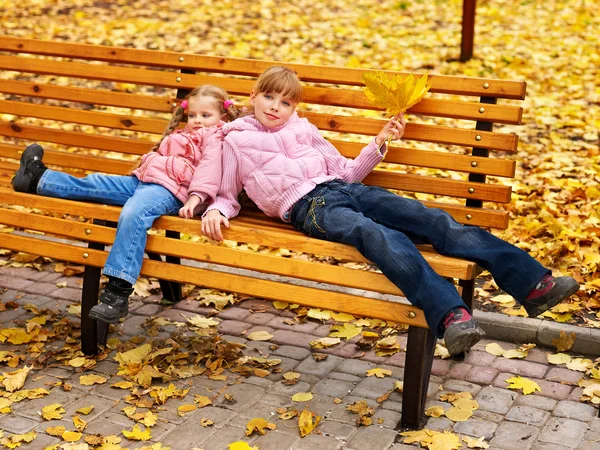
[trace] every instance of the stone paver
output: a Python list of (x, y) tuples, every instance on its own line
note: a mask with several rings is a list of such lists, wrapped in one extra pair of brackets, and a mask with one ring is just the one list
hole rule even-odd
[[(134, 450), (157, 441), (176, 450), (204, 449), (227, 450), (232, 442), (244, 441), (263, 450), (411, 450), (419, 446), (403, 444), (395, 429), (402, 412), (402, 395), (396, 391), (380, 404), (376, 399), (392, 389), (396, 380), (403, 379), (405, 366), (409, 365), (404, 350), (386, 358), (356, 347), (356, 339), (317, 352), (329, 354), (325, 360), (315, 361), (309, 341), (329, 334), (331, 323), (308, 320), (293, 324), (294, 313), (274, 309), (269, 301), (249, 299), (218, 312), (188, 299), (168, 308), (158, 304), (161, 294), (143, 299), (134, 296), (131, 303), (131, 314), (110, 333), (124, 341), (146, 339), (144, 322), (153, 315), (180, 322), (195, 314), (212, 314), (221, 321), (218, 327), (223, 339), (245, 345), (244, 356), (281, 360), (266, 378), (252, 375), (247, 378), (226, 370), (227, 380), (213, 380), (204, 376), (172, 381), (180, 388), (191, 388), (184, 398), (171, 398), (158, 409), (159, 421), (152, 429), (152, 441), (144, 443), (123, 439), (122, 430), (131, 430), (134, 422), (122, 413), (129, 391), (110, 387), (124, 378), (116, 375), (120, 365), (114, 360), (115, 351), (86, 373), (60, 363), (30, 373), (24, 389), (47, 388), (52, 394), (42, 398), (14, 403), (12, 412), (0, 416), (0, 429), (7, 435), (37, 431), (37, 440), (18, 448), (36, 450), (58, 444), (61, 440), (46, 433), (46, 427), (60, 425), (73, 429), (72, 417), (80, 407), (95, 405), (92, 413), (81, 417), (89, 423), (84, 434), (120, 435), (122, 446)], [(600, 420), (597, 407), (579, 401), (582, 390), (576, 385), (583, 373), (547, 364), (546, 349), (533, 349), (524, 361), (493, 356), (485, 351), (486, 340), (477, 344), (464, 360), (434, 358), (426, 406), (441, 406), (446, 410), (452, 406), (439, 400), (441, 394), (452, 392), (470, 392), (480, 405), (465, 422), (454, 422), (445, 417), (429, 418), (426, 429), (458, 433), (464, 436), (484, 437), (491, 450), (600, 450)], [(81, 297), (81, 277), (64, 278), (59, 272), (0, 267), (0, 302), (14, 301), (20, 307), (0, 313), (2, 327), (21, 326), (34, 315), (22, 307), (27, 304), (63, 312)], [(279, 418), (278, 408), (309, 410), (322, 418), (312, 435), (302, 438), (297, 429), (297, 417), (286, 421)], [(542, 390), (530, 396), (507, 388), (506, 379), (516, 375), (536, 380)], [(348, 405), (362, 400), (374, 409), (372, 426), (358, 427), (358, 415), (345, 409)], [(245, 436), (246, 423), (255, 417), (263, 417), (278, 426), (264, 435)], [(44, 421), (40, 416), (41, 407), (58, 402), (67, 409), (61, 420)], [(195, 394), (211, 397), (212, 405), (179, 415), (176, 407), (193, 403)], [(82, 386), (78, 376), (89, 373), (101, 374), (109, 379), (103, 385)], [(246, 338), (248, 332), (267, 329), (274, 337), (268, 341), (251, 341)], [(367, 377), (366, 372), (376, 367), (392, 370), (393, 375), (383, 378)], [(288, 371), (300, 372), (298, 383), (291, 385), (282, 383), (282, 374)], [(172, 332), (188, 332), (170, 325), (162, 327), (157, 338), (169, 339)], [(306, 402), (294, 402), (290, 399), (297, 392), (311, 392), (314, 398)], [(50, 385), (62, 380), (74, 386), (70, 392)], [(66, 342), (47, 343), (45, 351), (58, 351)], [(0, 342), (0, 351), (14, 351), (18, 346)], [(215, 423), (203, 428), (198, 423), (203, 417)], [(406, 334), (398, 334), (402, 347), (406, 346)], [(515, 348), (515, 343), (499, 342), (503, 348)], [(168, 382), (155, 379), (154, 385), (168, 386)], [(57, 288), (56, 283), (67, 281), (67, 288)], [(70, 313), (69, 320), (78, 323), (78, 319)], [(13, 370), (4, 365), (2, 372)]]

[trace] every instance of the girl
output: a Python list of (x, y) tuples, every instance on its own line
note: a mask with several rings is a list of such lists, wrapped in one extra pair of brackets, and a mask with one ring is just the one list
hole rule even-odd
[(430, 243), (439, 253), (475, 261), (494, 275), (499, 286), (522, 303), (530, 316), (537, 316), (577, 291), (579, 284), (571, 277), (552, 278), (550, 271), (542, 266), (525, 252), (477, 227), (461, 225), (443, 210), (427, 208), (418, 201), (401, 197), (381, 188), (366, 186), (359, 182), (384, 158), (385, 150), (377, 151), (390, 132), (395, 140), (404, 134), (405, 119), (390, 120), (354, 161), (344, 158), (320, 134), (317, 128), (298, 116), (295, 110), (301, 96), (301, 85), (295, 73), (285, 67), (275, 66), (268, 69), (259, 77), (250, 98), (254, 113), (224, 126), (223, 157), (223, 177), (217, 197), (203, 217), (202, 232), (213, 239), (222, 240), (221, 225), (229, 226), (229, 219), (237, 215), (240, 208), (236, 195), (243, 189), (266, 215), (279, 217), (304, 233), (318, 238), (353, 245), (403, 291), (411, 303), (423, 309), (430, 329), (440, 338), (444, 338), (450, 354), (455, 355), (469, 349), (485, 335), (476, 324), (453, 284), (436, 274), (415, 247), (415, 243)]
[[(21, 156), (20, 166), (12, 180), (13, 188), (17, 191), (70, 199), (91, 201), (123, 206), (118, 223), (115, 241), (107, 259), (103, 272), (110, 280), (100, 296), (100, 303), (91, 309), (89, 317), (109, 323), (115, 323), (128, 314), (128, 298), (140, 273), (148, 230), (159, 216), (178, 212), (181, 217), (190, 218), (216, 197), (221, 177), (221, 148), (223, 118), (234, 119), (239, 115), (224, 89), (210, 85), (203, 85), (193, 90), (177, 108), (159, 143), (148, 153), (143, 156), (138, 167), (129, 176), (113, 176), (101, 174), (93, 174), (80, 178), (48, 169), (42, 162), (43, 148), (36, 144), (29, 145)], [(183, 130), (175, 130), (186, 113), (188, 122)]]

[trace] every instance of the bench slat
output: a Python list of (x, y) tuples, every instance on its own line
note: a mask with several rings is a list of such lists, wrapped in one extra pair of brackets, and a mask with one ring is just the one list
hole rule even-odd
[[(246, 59), (197, 55), (186, 53), (131, 49), (117, 47), (26, 39), (4, 36), (0, 45), (0, 50), (20, 52), (43, 55), (62, 56), (73, 58), (140, 64), (154, 66), (180, 68), (245, 75), (256, 77), (269, 66), (283, 63), (274, 61), (261, 61)], [(493, 79), (436, 75), (430, 75), (432, 87), (430, 92), (438, 92), (512, 99), (525, 99), (526, 83)], [(303, 80), (338, 84), (363, 85), (363, 73), (374, 72), (370, 70), (295, 64), (284, 64), (294, 69)]]
[[(198, 74), (183, 74), (176, 72), (170, 72), (81, 63), (0, 55), (0, 68), (38, 74), (48, 74), (87, 79), (156, 86), (177, 89), (192, 89), (201, 84), (217, 84), (227, 91), (231, 95), (249, 95), (254, 87), (254, 81)], [(369, 102), (363, 92), (358, 90), (333, 89), (306, 86), (303, 90), (303, 102), (363, 109), (378, 109)], [(442, 117), (454, 117), (452, 105), (445, 107), (429, 108), (443, 113)], [(507, 123), (519, 123), (521, 116), (521, 112), (517, 106), (512, 117)], [(465, 107), (461, 107), (458, 111), (458, 118), (464, 118)], [(481, 119), (481, 115), (475, 114), (475, 120)], [(415, 105), (416, 113), (422, 107)], [(446, 101), (440, 100), (435, 100), (443, 105)], [(507, 121), (504, 115), (500, 120)], [(427, 109), (423, 108), (421, 112), (425, 113)]]
[[(163, 255), (176, 256), (189, 259), (285, 276), (292, 276), (311, 281), (326, 283), (360, 289), (364, 289), (366, 285), (370, 291), (396, 295), (403, 295), (399, 289), (381, 273), (364, 271), (321, 263), (316, 265), (310, 262), (236, 250), (222, 246), (172, 239), (150, 235), (147, 242), (146, 251), (154, 252)], [(16, 211), (2, 210), (2, 224), (29, 230), (34, 230), (79, 240), (90, 241), (112, 245), (117, 231), (113, 228), (37, 215), (33, 222), (30, 214)]]
[[(338, 258), (349, 261), (364, 262), (369, 261), (352, 246), (314, 239), (299, 233), (290, 226), (279, 222), (274, 222), (275, 225), (258, 227), (251, 223), (244, 223), (244, 217), (240, 216), (231, 222), (231, 228), (223, 230), (224, 238), (241, 242), (249, 242), (276, 248), (284, 248), (290, 250)], [(61, 214), (74, 214), (89, 218), (95, 218), (117, 222), (121, 208), (112, 206), (18, 193), (6, 188), (0, 188), (0, 195), (4, 201), (24, 206)], [(444, 276), (466, 279), (472, 279), (478, 274), (476, 263), (443, 256), (425, 248), (421, 251), (426, 259), (438, 273)], [(200, 221), (196, 219), (184, 219), (174, 216), (163, 216), (155, 221), (154, 226), (160, 229), (167, 229), (190, 234), (200, 234)]]
[[(440, 152), (432, 150), (420, 150), (411, 148), (397, 147), (392, 144), (389, 148), (386, 156), (384, 162), (391, 163), (461, 172), (481, 174), (502, 177), (514, 177), (516, 166), (515, 161), (511, 160)], [(365, 144), (330, 139), (329, 141), (336, 147), (341, 154), (347, 157), (356, 158)]]
[(136, 116), (87, 111), (75, 108), (68, 108), (13, 101), (0, 100), (0, 113), (12, 114), (27, 117), (33, 117), (41, 119), (50, 119), (62, 122), (69, 122), (115, 129), (119, 129), (157, 134), (162, 135), (168, 122), (161, 119), (153, 119)]
[[(314, 288), (280, 283), (276, 282), (192, 267), (148, 260), (144, 260), (141, 274), (171, 281), (194, 284), (215, 289), (249, 295), (272, 300), (283, 300), (303, 305), (345, 312), (351, 314), (410, 324), (412, 326), (427, 328), (423, 312), (419, 309), (407, 304), (362, 297), (338, 292), (332, 292)], [(95, 267), (103, 267), (108, 253), (101, 251), (48, 241), (41, 242), (36, 239), (4, 233), (0, 233), (0, 247), (9, 249)], [(416, 317), (408, 316), (412, 312)], [(85, 252), (88, 256), (84, 257)]]
[(154, 144), (154, 142), (132, 138), (120, 138), (107, 136), (99, 134), (92, 135), (84, 133), (54, 129), (39, 126), (21, 125), (13, 123), (0, 122), (0, 136), (8, 136), (38, 142), (48, 142), (84, 148), (112, 151), (129, 154), (142, 155), (148, 152)]
[[(6, 80), (0, 85), (0, 92), (44, 98), (50, 98), (78, 102), (163, 112), (170, 112), (172, 108), (172, 103), (178, 101), (173, 97), (165, 98), (94, 89), (88, 89), (60, 86), (41, 83)], [(496, 123), (515, 124), (521, 124), (523, 111), (521, 107), (500, 105), (485, 105), (484, 112), (480, 113), (481, 103), (426, 98), (408, 110), (410, 113), (430, 116), (455, 118), (459, 119), (485, 121)], [(353, 91), (352, 95), (357, 96), (355, 102), (366, 104), (362, 94)], [(370, 103), (368, 109), (372, 109)]]
[(164, 112), (168, 112), (172, 111), (172, 104), (175, 100), (175, 97), (159, 97), (137, 94), (133, 94), (111, 91), (96, 89), (87, 89), (75, 87), (11, 80), (3, 80), (0, 84), (0, 92), (11, 94), (40, 98), (61, 100), (100, 105), (138, 109), (149, 111)]

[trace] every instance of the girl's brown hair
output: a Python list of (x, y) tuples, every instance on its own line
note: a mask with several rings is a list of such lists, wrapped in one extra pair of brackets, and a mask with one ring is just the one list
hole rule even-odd
[(254, 89), (255, 93), (277, 93), (289, 98), (295, 103), (300, 103), (302, 94), (302, 87), (299, 79), (296, 73), (292, 70), (283, 66), (271, 66), (262, 73), (257, 80)]
[[(185, 100), (190, 100), (199, 97), (208, 96), (213, 97), (218, 104), (221, 115), (229, 121), (236, 119), (240, 114), (239, 110), (231, 103), (226, 110), (224, 106), (225, 101), (229, 100), (229, 96), (225, 90), (217, 86), (211, 85), (203, 85), (196, 88), (185, 97)], [(161, 138), (152, 149), (152, 151), (156, 151), (159, 147), (163, 139), (169, 135), (178, 127), (185, 115), (185, 110), (180, 104), (175, 110), (173, 115)]]

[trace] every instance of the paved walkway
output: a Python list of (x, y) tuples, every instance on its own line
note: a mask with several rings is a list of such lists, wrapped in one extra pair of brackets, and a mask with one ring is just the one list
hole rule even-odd
[[(392, 389), (396, 380), (401, 379), (406, 362), (404, 351), (389, 357), (378, 357), (372, 350), (365, 352), (349, 341), (323, 351), (329, 357), (317, 362), (311, 354), (309, 341), (329, 335), (330, 325), (312, 320), (290, 326), (292, 313), (275, 309), (270, 302), (251, 299), (225, 309), (214, 317), (220, 319), (219, 330), (225, 340), (246, 344), (245, 355), (281, 359), (280, 373), (245, 378), (226, 370), (227, 380), (214, 380), (203, 375), (176, 381), (177, 388), (191, 388), (184, 398), (168, 400), (158, 411), (159, 422), (151, 428), (152, 440), (146, 443), (125, 439), (121, 430), (131, 430), (135, 422), (123, 413), (129, 391), (109, 387), (123, 378), (117, 376), (118, 365), (114, 360), (114, 352), (87, 372), (102, 375), (109, 380), (104, 384), (83, 387), (79, 381), (81, 370), (57, 363), (30, 372), (24, 388), (46, 387), (51, 394), (41, 398), (13, 403), (12, 412), (0, 415), (0, 427), (5, 437), (35, 430), (38, 435), (34, 441), (22, 444), (20, 449), (42, 449), (65, 441), (45, 433), (49, 426), (63, 425), (68, 430), (74, 430), (72, 418), (80, 408), (95, 405), (90, 415), (80, 415), (88, 424), (83, 434), (119, 435), (122, 447), (136, 449), (159, 442), (173, 450), (225, 450), (231, 442), (243, 440), (262, 450), (314, 450), (354, 449), (358, 450), (413, 449), (418, 447), (395, 442), (398, 434), (393, 430), (400, 418), (401, 396), (396, 391), (380, 404), (376, 399)], [(426, 428), (439, 431), (448, 430), (465, 436), (484, 437), (490, 449), (521, 450), (600, 450), (600, 420), (597, 409), (578, 400), (582, 390), (576, 385), (583, 373), (548, 364), (544, 349), (534, 348), (524, 360), (497, 357), (485, 352), (486, 341), (478, 344), (464, 361), (435, 358), (428, 406), (441, 405), (447, 410), (451, 404), (439, 400), (440, 394), (450, 392), (470, 392), (480, 405), (468, 421), (453, 422), (444, 417), (430, 418)], [(58, 273), (22, 268), (0, 267), (0, 302), (15, 302), (20, 306), (0, 312), (0, 328), (20, 326), (34, 316), (27, 304), (62, 312), (74, 323), (77, 317), (65, 311), (80, 300), (81, 277), (64, 277)], [(182, 322), (185, 317), (212, 312), (212, 308), (198, 306), (198, 301), (185, 300), (173, 307), (156, 305), (158, 296), (132, 300), (130, 316), (110, 334), (124, 341), (143, 338), (149, 330), (142, 325), (151, 315)], [(324, 419), (309, 437), (300, 438), (296, 418), (286, 421), (279, 419), (276, 409), (293, 407), (301, 411), (304, 403), (292, 404), (291, 396), (298, 392), (312, 392), (313, 398), (307, 408)], [(346, 410), (346, 405), (365, 399), (374, 410), (373, 425), (361, 428), (356, 425), (357, 415)], [(528, 396), (507, 388), (506, 379), (516, 375), (536, 380), (542, 391)], [(262, 417), (277, 425), (277, 429), (246, 438), (244, 431), (249, 420)], [(194, 393), (213, 398), (213, 404), (178, 416), (177, 407), (194, 402)], [(44, 421), (40, 415), (41, 407), (59, 402), (66, 410), (62, 420)], [(251, 341), (242, 337), (263, 329), (274, 335), (269, 341)], [(36, 350), (23, 345), (11, 345), (0, 343), (0, 350), (25, 354)], [(385, 378), (367, 377), (366, 371), (376, 367), (387, 369), (393, 374)], [(295, 385), (283, 384), (282, 372), (298, 372), (301, 376)], [(62, 347), (65, 342), (50, 342), (44, 350)], [(70, 383), (74, 387), (67, 392), (55, 382)], [(205, 427), (199, 424), (205, 417), (215, 424)], [(515, 344), (498, 342), (505, 349), (516, 348)], [(0, 372), (16, 370), (1, 363)]]

